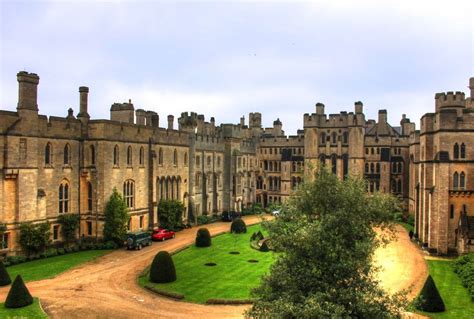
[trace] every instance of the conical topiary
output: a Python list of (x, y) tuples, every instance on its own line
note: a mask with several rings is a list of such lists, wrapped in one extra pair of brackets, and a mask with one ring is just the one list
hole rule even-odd
[(33, 304), (33, 298), (29, 292), (23, 281), (22, 277), (19, 274), (15, 279), (6, 298), (5, 305), (6, 308), (18, 308), (27, 306)]
[(196, 242), (195, 240), (196, 247), (207, 247), (211, 246), (211, 237), (208, 229), (206, 228), (201, 228), (197, 231), (196, 238)]
[(172, 259), (169, 253), (165, 251), (160, 251), (155, 257), (152, 263), (150, 270), (150, 281), (157, 283), (165, 283), (174, 282), (176, 279), (176, 272), (174, 264)]
[(0, 286), (5, 286), (10, 284), (11, 283), (11, 279), (2, 261), (0, 261)]
[(441, 312), (445, 311), (445, 305), (433, 280), (431, 276), (429, 275), (420, 294), (415, 302), (415, 305), (417, 309), (428, 312)]
[(260, 248), (260, 251), (264, 252), (268, 252), (270, 250), (268, 246), (266, 241), (263, 241), (263, 242)]
[(239, 234), (240, 233), (246, 233), (247, 231), (246, 225), (244, 221), (240, 218), (237, 218), (232, 222), (230, 231), (233, 233)]

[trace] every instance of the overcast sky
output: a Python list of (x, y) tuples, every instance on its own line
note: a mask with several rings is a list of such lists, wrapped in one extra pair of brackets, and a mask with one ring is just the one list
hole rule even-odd
[(420, 115), (434, 110), (434, 96), (436, 92), (461, 90), (467, 92), (468, 78), (474, 75), (474, 1), (372, 1), (250, 2), (70, 1), (39, 2), (1, 0), (0, 110), (15, 110), (18, 92), (16, 74), (21, 69), (40, 75), (39, 98), (40, 114), (66, 116), (69, 106), (78, 112), (79, 86), (89, 86), (89, 113), (93, 119), (108, 118), (111, 103), (132, 100), (136, 108), (157, 111), (160, 116), (160, 126), (166, 126), (166, 116), (173, 113), (177, 118), (183, 110), (203, 113), (207, 121), (213, 115), (218, 123), (238, 123), (240, 116), (256, 111), (263, 114), (263, 125), (269, 127), (276, 118), (281, 119), (287, 134), (295, 134), (297, 129), (302, 128), (303, 114), (315, 112), (315, 102), (326, 104), (326, 114), (353, 110), (354, 101), (362, 100), (367, 118), (376, 118), (378, 109), (387, 109), (390, 123), (398, 126), (403, 112), (419, 126)]

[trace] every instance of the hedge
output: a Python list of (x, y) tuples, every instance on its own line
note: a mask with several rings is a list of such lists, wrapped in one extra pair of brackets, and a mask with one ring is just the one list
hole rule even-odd
[(456, 259), (453, 265), (454, 271), (460, 278), (463, 284), (468, 290), (471, 297), (474, 301), (474, 255), (473, 253), (461, 256)]
[(231, 225), (230, 232), (233, 233), (239, 234), (242, 233), (246, 233), (247, 231), (246, 225), (244, 221), (240, 218), (236, 218), (238, 219), (234, 219)]
[(206, 228), (199, 228), (196, 234), (196, 238), (195, 243), (196, 247), (207, 247), (211, 246), (211, 236), (208, 229)]
[(156, 283), (168, 283), (176, 281), (176, 272), (174, 264), (172, 259), (170, 255), (166, 250), (158, 252), (153, 261), (150, 268), (150, 281)]

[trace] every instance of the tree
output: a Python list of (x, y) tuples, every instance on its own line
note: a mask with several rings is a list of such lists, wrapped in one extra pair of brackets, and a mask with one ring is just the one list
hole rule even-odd
[(27, 306), (33, 304), (33, 299), (27, 288), (24, 283), (23, 278), (19, 275), (17, 275), (6, 298), (5, 305), (6, 308), (18, 308)]
[[(272, 265), (269, 274), (263, 277), (262, 284), (253, 291), (256, 301), (251, 309), (247, 312), (247, 316), (259, 318), (269, 317), (288, 318), (389, 318), (397, 316), (404, 301), (400, 295), (391, 297), (383, 291), (374, 275), (375, 268), (372, 264), (372, 259), (375, 249), (395, 234), (393, 221), (395, 212), (399, 211), (399, 204), (396, 198), (386, 194), (377, 193), (373, 195), (367, 194), (364, 180), (350, 177), (342, 182), (333, 174), (320, 167), (311, 181), (309, 176), (290, 198), (277, 219), (264, 223), (272, 242), (272, 249), (278, 252), (276, 263)], [(381, 237), (377, 237), (376, 226), (383, 230)]]
[(118, 245), (122, 247), (127, 231), (127, 224), (130, 218), (128, 213), (126, 204), (122, 196), (118, 192), (115, 187), (106, 206), (105, 211), (104, 236), (104, 241), (112, 241)]
[(170, 255), (167, 251), (159, 251), (155, 257), (150, 268), (150, 281), (157, 283), (167, 283), (176, 281), (176, 273), (174, 264), (172, 259)]
[(158, 205), (158, 214), (159, 222), (161, 227), (169, 229), (173, 229), (182, 224), (182, 217), (184, 209), (183, 203), (177, 200), (161, 200)]
[(76, 234), (77, 230), (79, 227), (80, 220), (80, 216), (75, 214), (63, 214), (58, 217), (58, 221), (61, 225), (61, 230), (65, 240), (67, 246), (68, 244), (76, 238)]
[(10, 284), (11, 283), (11, 279), (2, 261), (0, 261), (0, 286), (5, 286)]
[(429, 275), (420, 294), (414, 303), (416, 308), (423, 311), (430, 312), (445, 312), (445, 305), (441, 297), (433, 279), (432, 279), (431, 275)]
[(22, 223), (20, 226), (20, 235), (19, 242), (22, 247), (27, 253), (29, 255), (33, 253), (36, 254), (44, 251), (50, 242), (50, 236), (51, 234), (49, 221), (44, 223), (33, 224), (31, 223)]

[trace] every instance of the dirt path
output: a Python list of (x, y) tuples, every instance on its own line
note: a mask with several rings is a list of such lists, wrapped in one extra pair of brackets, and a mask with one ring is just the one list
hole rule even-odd
[[(155, 254), (161, 250), (173, 251), (194, 242), (196, 227), (178, 233), (175, 239), (154, 244), (140, 251), (131, 251), (119, 250), (91, 262), (82, 265), (51, 279), (27, 283), (27, 285), (33, 295), (40, 298), (46, 312), (53, 318), (145, 318), (156, 314), (161, 318), (240, 318), (247, 306), (208, 306), (170, 300), (153, 294), (139, 287), (137, 283), (137, 277), (150, 263)], [(384, 268), (381, 278), (384, 285), (391, 292), (406, 288), (415, 283), (415, 292), (420, 289), (426, 274), (426, 265), (421, 254), (407, 238), (402, 228), (399, 232), (399, 240), (391, 244), (377, 252), (377, 259)], [(207, 226), (211, 234), (227, 231), (230, 227), (230, 223), (215, 223)], [(244, 217), (247, 224), (251, 224), (259, 222), (258, 216)], [(3, 287), (0, 291), (0, 300), (5, 300), (8, 288)]]

